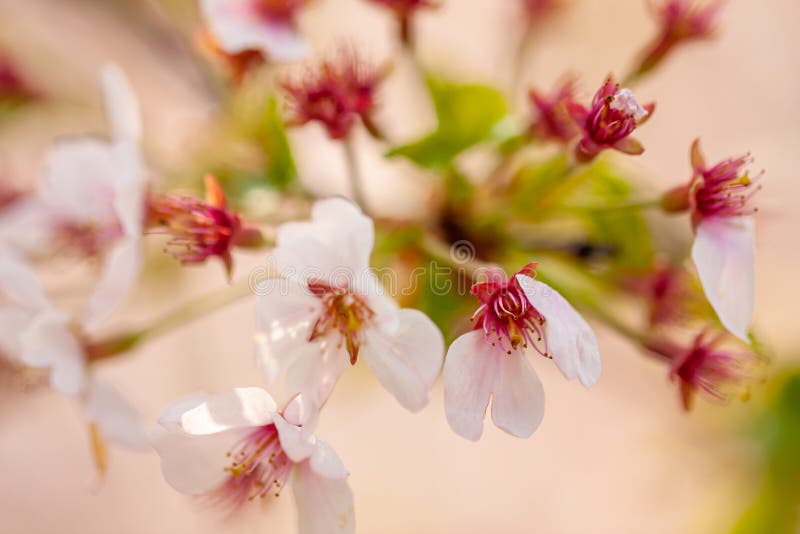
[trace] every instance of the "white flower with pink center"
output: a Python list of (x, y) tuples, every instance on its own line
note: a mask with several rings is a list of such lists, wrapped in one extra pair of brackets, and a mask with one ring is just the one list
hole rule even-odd
[(201, 0), (201, 7), (204, 18), (218, 46), (227, 54), (234, 55), (250, 51), (257, 51), (273, 61), (290, 62), (303, 59), (307, 51), (306, 43), (298, 30), (296, 20), (298, 11), (304, 6), (307, 0)]
[(490, 271), (487, 280), (475, 284), (471, 291), (482, 303), (473, 316), (475, 329), (455, 340), (449, 348), (445, 361), (443, 376), (446, 415), (451, 428), (461, 436), (471, 440), (478, 440), (482, 434), (484, 416), (492, 397), (492, 418), (496, 426), (517, 437), (528, 437), (537, 429), (544, 415), (544, 391), (528, 359), (529, 355), (536, 354), (553, 360), (567, 379), (578, 378), (585, 387), (592, 387), (600, 377), (601, 365), (598, 344), (591, 327), (563, 297), (544, 283), (534, 280), (536, 264), (531, 262), (510, 279), (499, 269)]
[(301, 399), (294, 397), (280, 413), (271, 396), (262, 389), (249, 386), (213, 396), (198, 394), (178, 401), (166, 408), (160, 420), (163, 429), (154, 437), (154, 445), (161, 458), (163, 475), (169, 484), (182, 493), (210, 498), (215, 503), (233, 510), (253, 501), (269, 502), (280, 496), (284, 488), (291, 482), (297, 508), (300, 534), (354, 533), (353, 495), (347, 483), (348, 473), (334, 450), (307, 428)]
[(88, 255), (100, 255), (104, 259), (99, 281), (87, 304), (85, 322), (91, 329), (118, 306), (135, 284), (141, 265), (141, 238), (145, 215), (146, 173), (140, 151), (141, 128), (138, 103), (129, 83), (120, 69), (110, 65), (102, 69), (100, 76), (112, 138), (107, 141), (93, 136), (75, 137), (58, 142), (48, 153), (43, 181), (39, 196), (48, 211), (54, 237)]
[(310, 221), (283, 224), (278, 231), (274, 259), (278, 271), (284, 278), (265, 281), (258, 288), (257, 316), (262, 335), (258, 337), (260, 362), (269, 385), (284, 372), (287, 394), (301, 393), (304, 400), (318, 410), (327, 400), (338, 378), (348, 365), (362, 359), (386, 389), (407, 409), (417, 412), (428, 403), (431, 388), (440, 373), (444, 351), (444, 340), (439, 330), (427, 316), (417, 310), (401, 309), (386, 295), (375, 273), (370, 270), (369, 261), (374, 239), (373, 222), (356, 206), (343, 198), (331, 198), (314, 203)]
[(754, 216), (756, 209), (748, 206), (749, 199), (761, 188), (756, 183), (759, 177), (752, 178), (743, 170), (750, 160), (747, 156), (725, 160), (710, 168), (706, 165), (697, 139), (692, 147), (692, 162), (694, 175), (688, 189), (692, 220), (696, 235), (692, 250), (692, 257), (705, 293), (721, 322), (731, 333), (744, 341), (748, 341), (748, 332), (754, 313), (755, 287), (755, 245)]

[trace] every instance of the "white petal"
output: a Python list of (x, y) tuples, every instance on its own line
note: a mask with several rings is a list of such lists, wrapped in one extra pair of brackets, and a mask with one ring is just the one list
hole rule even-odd
[(293, 425), (302, 426), (310, 419), (311, 415), (306, 408), (307, 406), (300, 393), (292, 397), (283, 410), (283, 418), (289, 423)]
[(227, 455), (241, 439), (246, 436), (247, 430), (238, 429), (207, 435), (190, 435), (176, 429), (160, 429), (153, 438), (152, 443), (161, 458), (161, 466), (164, 477), (171, 486), (180, 492), (195, 495), (200, 495), (215, 489), (224, 482), (228, 474), (225, 469), (232, 462)]
[(159, 418), (158, 423), (166, 429), (180, 429), (181, 421), (183, 414), (207, 401), (211, 397), (207, 393), (201, 392), (196, 392), (185, 396), (175, 401), (166, 407)]
[(145, 198), (147, 186), (145, 167), (138, 145), (132, 141), (122, 140), (114, 143), (112, 148), (116, 165), (116, 171), (113, 176), (114, 198), (113, 208), (125, 235), (137, 238), (141, 236), (146, 212), (146, 203)]
[(545, 284), (523, 275), (516, 275), (517, 279), (530, 302), (545, 317), (545, 334), (548, 351), (564, 376), (570, 381), (577, 376), (584, 387), (590, 387), (598, 381), (601, 373), (601, 363), (598, 343), (593, 330), (578, 312), (557, 292)]
[(306, 55), (306, 46), (302, 38), (293, 27), (266, 21), (256, 13), (250, 0), (203, 0), (201, 4), (205, 20), (223, 50), (230, 54), (236, 54), (243, 51), (254, 49), (259, 50), (274, 61), (298, 61)]
[(310, 459), (309, 464), (312, 470), (317, 474), (326, 478), (337, 479), (345, 479), (350, 475), (335, 450), (326, 442), (317, 437), (315, 449)]
[(117, 224), (117, 218), (113, 204), (116, 195), (114, 181), (117, 171), (117, 157), (111, 144), (92, 137), (82, 137), (58, 142), (52, 147), (47, 155), (42, 185), (42, 197), (56, 212), (59, 216), (73, 222), (109, 226)]
[(29, 310), (40, 310), (48, 307), (49, 303), (34, 269), (24, 259), (5, 247), (0, 246), (0, 291), (20, 306)]
[(540, 382), (524, 353), (516, 352), (500, 358), (493, 389), (492, 406), (492, 419), (496, 426), (517, 437), (524, 438), (531, 436), (538, 427), (544, 415), (544, 392)]
[(88, 301), (86, 315), (84, 320), (87, 330), (95, 330), (99, 324), (127, 298), (135, 285), (141, 269), (142, 260), (140, 239), (134, 238), (127, 238), (118, 241), (106, 255), (98, 283)]
[(327, 478), (319, 475), (310, 467), (309, 462), (304, 462), (295, 469), (292, 483), (298, 514), (298, 534), (332, 534), (336, 533), (351, 534), (355, 532), (355, 524), (353, 496), (346, 479)]
[(755, 275), (754, 224), (751, 217), (722, 218), (718, 217), (704, 220), (697, 226), (697, 233), (692, 250), (692, 257), (695, 264), (706, 295), (722, 323), (730, 332), (743, 340), (748, 342), (748, 330), (752, 320), (754, 307)]
[(272, 418), (279, 435), (281, 447), (292, 462), (298, 463), (310, 457), (314, 452), (316, 448), (316, 438), (311, 432), (304, 428), (288, 423), (279, 413), (273, 413)]
[(338, 197), (318, 201), (314, 204), (311, 221), (286, 223), (278, 229), (274, 256), (278, 269), (283, 275), (303, 280), (321, 280), (330, 285), (340, 285), (344, 281), (362, 280), (369, 277), (369, 259), (374, 242), (374, 230), (372, 220), (363, 214), (357, 206), (347, 200)]
[(103, 67), (100, 73), (101, 85), (106, 107), (106, 112), (110, 125), (112, 136), (116, 139), (125, 139), (138, 143), (141, 137), (141, 123), (139, 105), (138, 101), (129, 81), (122, 70), (117, 65), (109, 64)]
[(32, 195), (21, 198), (0, 210), (0, 246), (7, 246), (14, 250), (20, 251), (27, 255), (40, 256), (49, 252), (53, 235), (54, 222), (51, 211), (41, 198)]
[(474, 330), (457, 338), (449, 347), (444, 365), (443, 378), (445, 410), (448, 423), (456, 433), (467, 439), (477, 441), (482, 434), (484, 417), (500, 360), (505, 354), (494, 347), (486, 340), (482, 331)]
[(404, 309), (399, 311), (399, 327), (394, 331), (388, 332), (377, 325), (366, 330), (365, 341), (361, 348), (360, 355), (384, 387), (407, 409), (413, 411), (421, 410), (428, 402), (431, 388), (439, 375), (441, 368), (444, 351), (444, 339), (435, 324), (424, 314), (416, 310)]
[(82, 391), (86, 383), (85, 356), (80, 344), (69, 327), (69, 317), (59, 312), (51, 310), (47, 310), (36, 315), (29, 325), (21, 335), (22, 360), (28, 365), (35, 367), (50, 367), (50, 381), (53, 388), (62, 393), (69, 395), (76, 395)]
[(319, 342), (305, 342), (295, 349), (296, 357), (287, 370), (285, 381), (285, 388), (288, 395), (300, 394), (300, 401), (304, 405), (303, 409), (312, 415), (321, 408), (330, 396), (339, 377), (349, 364), (349, 358), (345, 349), (339, 346), (339, 341), (329, 337)]
[(263, 426), (272, 422), (272, 413), (276, 411), (276, 406), (274, 400), (265, 390), (255, 387), (238, 388), (219, 394), (211, 396), (205, 401), (183, 413), (181, 417), (181, 427), (186, 433), (196, 435), (203, 435), (216, 433), (235, 428)]
[(119, 391), (111, 385), (97, 379), (90, 380), (86, 398), (83, 405), (85, 417), (98, 425), (103, 436), (112, 442), (132, 448), (144, 449), (149, 443), (149, 439), (141, 420), (139, 413), (127, 399), (121, 395)]
[(256, 289), (256, 312), (258, 327), (261, 333), (255, 338), (257, 360), (267, 385), (272, 384), (282, 370), (289, 366), (298, 356), (296, 348), (306, 344), (310, 336), (311, 323), (320, 312), (320, 301), (305, 288), (292, 279), (271, 279), (260, 283)]
[(22, 347), (20, 341), (20, 335), (28, 325), (32, 318), (32, 313), (16, 305), (0, 305), (0, 358), (4, 358), (12, 361), (19, 361), (21, 358)]

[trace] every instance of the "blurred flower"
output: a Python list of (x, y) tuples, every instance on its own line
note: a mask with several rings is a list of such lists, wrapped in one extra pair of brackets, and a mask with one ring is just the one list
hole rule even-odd
[(723, 325), (733, 334), (745, 341), (754, 310), (755, 275), (754, 214), (757, 210), (748, 206), (748, 202), (760, 188), (756, 183), (760, 177), (752, 178), (743, 170), (750, 161), (746, 156), (725, 160), (711, 167), (707, 166), (701, 153), (699, 140), (694, 141), (691, 151), (693, 174), (690, 183), (667, 192), (662, 199), (662, 205), (666, 211), (690, 210), (696, 235), (692, 250), (692, 256), (707, 297)]
[(534, 108), (534, 118), (530, 128), (531, 133), (536, 139), (546, 141), (555, 141), (565, 144), (569, 143), (581, 130), (570, 115), (570, 107), (574, 102), (576, 78), (569, 76), (564, 78), (550, 94), (544, 94), (532, 88), (529, 93), (530, 101)]
[(101, 70), (101, 80), (111, 132), (111, 141), (106, 141), (90, 136), (72, 138), (58, 142), (48, 153), (43, 181), (39, 196), (49, 214), (55, 236), (82, 253), (91, 256), (103, 254), (103, 265), (99, 283), (88, 305), (88, 324), (99, 321), (116, 307), (137, 279), (141, 262), (140, 244), (145, 213), (146, 172), (140, 151), (141, 126), (138, 102), (123, 72), (110, 64)]
[(341, 197), (318, 201), (313, 207), (311, 221), (287, 223), (279, 228), (273, 257), (279, 272), (285, 279), (266, 280), (258, 288), (257, 316), (262, 333), (260, 340), (260, 359), (267, 383), (272, 384), (282, 370), (286, 371), (285, 384), (289, 394), (301, 393), (305, 401), (317, 409), (327, 400), (339, 376), (349, 364), (362, 359), (383, 385), (407, 410), (418, 411), (427, 404), (431, 388), (440, 372), (444, 350), (444, 343), (441, 333), (429, 318), (417, 310), (399, 309), (394, 301), (386, 296), (378, 278), (370, 269), (369, 260), (374, 241), (373, 222), (353, 204)]
[(205, 176), (206, 201), (184, 196), (164, 195), (151, 197), (148, 202), (149, 213), (148, 218), (150, 227), (156, 230), (161, 230), (172, 237), (165, 249), (184, 264), (202, 263), (212, 256), (217, 256), (223, 261), (229, 279), (232, 271), (232, 261), (231, 249), (235, 246), (252, 246), (262, 242), (261, 234), (257, 228), (244, 225), (237, 214), (228, 210), (224, 192), (214, 177), (210, 174)]
[(140, 448), (148, 442), (135, 409), (115, 388), (89, 373), (88, 366), (91, 359), (98, 356), (97, 348), (87, 340), (85, 325), (54, 307), (46, 296), (33, 268), (11, 250), (2, 250), (0, 260), (0, 352), (14, 363), (49, 371), (49, 380), (52, 388), (79, 401), (92, 430), (95, 458), (98, 470), (102, 473), (106, 467), (101, 441), (104, 438), (129, 447)]
[(527, 358), (530, 349), (547, 358), (552, 358), (567, 379), (579, 378), (583, 386), (590, 387), (599, 379), (601, 368), (599, 350), (593, 330), (565, 299), (546, 284), (534, 280), (536, 264), (531, 262), (509, 280), (500, 269), (488, 272), (488, 280), (474, 284), (471, 291), (482, 303), (473, 316), (476, 322), (474, 330), (456, 339), (450, 347), (445, 360), (443, 379), (447, 420), (454, 431), (467, 439), (476, 440), (481, 437), (485, 412), (492, 395), (492, 419), (498, 427), (517, 437), (528, 437), (537, 429), (544, 415), (544, 395), (541, 384)]
[(298, 126), (314, 121), (321, 122), (332, 139), (342, 139), (348, 136), (359, 116), (371, 133), (375, 134), (371, 115), (375, 107), (375, 93), (383, 75), (380, 71), (360, 59), (354, 48), (342, 46), (335, 57), (324, 61), (314, 69), (307, 70), (304, 76), (299, 80), (286, 80), (282, 85), (287, 93), (288, 103), (292, 116), (288, 121), (289, 125)]
[(565, 8), (568, 3), (564, 0), (522, 0), (523, 8), (528, 20), (528, 24), (532, 26), (540, 24)]
[(707, 2), (692, 0), (662, 0), (657, 3), (653, 0), (648, 3), (659, 27), (657, 37), (641, 52), (641, 59), (633, 74), (635, 78), (655, 69), (675, 47), (683, 43), (710, 38), (714, 33), (717, 26), (719, 15), (723, 6), (724, 0), (711, 0)]
[(36, 99), (40, 97), (39, 92), (32, 87), (24, 78), (17, 67), (13, 63), (10, 58), (4, 55), (0, 55), (0, 101), (9, 101), (22, 102)]
[(697, 335), (688, 347), (678, 344), (666, 338), (656, 338), (645, 341), (646, 348), (666, 358), (671, 364), (670, 377), (680, 382), (680, 392), (683, 405), (686, 410), (691, 409), (695, 394), (700, 393), (712, 400), (727, 402), (734, 397), (739, 397), (745, 400), (749, 397), (749, 384), (759, 378), (759, 367), (765, 362), (757, 355), (749, 351), (722, 348), (718, 347), (727, 337), (724, 332), (710, 337), (706, 330)]
[(402, 42), (409, 45), (413, 44), (412, 27), (412, 19), (415, 13), (420, 9), (428, 9), (438, 7), (439, 3), (434, 0), (369, 0), (370, 2), (384, 7), (392, 11), (400, 24), (400, 37)]
[(208, 27), (211, 47), (223, 53), (230, 61), (235, 77), (240, 78), (246, 69), (266, 58), (272, 61), (289, 62), (301, 60), (306, 54), (306, 43), (298, 31), (296, 21), (298, 12), (307, 4), (307, 0), (201, 0), (201, 7), (204, 19)]
[(603, 149), (612, 148), (631, 155), (638, 155), (644, 152), (644, 147), (636, 140), (630, 137), (634, 130), (650, 118), (655, 107), (653, 103), (641, 107), (630, 89), (620, 87), (610, 75), (594, 96), (591, 108), (587, 109), (580, 104), (573, 102), (568, 103), (572, 115), (583, 131), (583, 137), (575, 150), (576, 158), (582, 162), (592, 161)]
[(169, 484), (182, 493), (203, 496), (234, 511), (250, 501), (278, 497), (291, 476), (298, 514), (299, 534), (353, 533), (354, 529), (353, 495), (347, 483), (348, 473), (338, 456), (327, 443), (317, 438), (306, 426), (299, 400), (295, 398), (279, 413), (271, 396), (263, 388), (238, 388), (213, 396), (198, 394), (177, 401), (166, 408), (159, 421), (163, 428), (154, 440), (154, 445), (161, 458), (163, 475)]

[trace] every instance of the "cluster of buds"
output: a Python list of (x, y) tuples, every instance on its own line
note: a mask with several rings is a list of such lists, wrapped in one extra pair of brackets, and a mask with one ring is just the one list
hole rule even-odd
[(341, 47), (336, 56), (324, 61), (314, 68), (307, 70), (304, 76), (298, 80), (286, 80), (282, 85), (287, 94), (289, 106), (292, 116), (287, 123), (292, 126), (304, 125), (310, 122), (318, 122), (322, 124), (331, 138), (339, 140), (346, 138), (359, 117), (371, 134), (381, 137), (372, 120), (377, 88), (384, 76), (382, 72), (360, 59), (352, 47)]
[(401, 42), (408, 46), (413, 46), (413, 27), (412, 18), (419, 9), (434, 8), (439, 5), (433, 0), (369, 0), (373, 3), (391, 10), (399, 24)]
[(658, 24), (658, 34), (652, 42), (645, 47), (638, 64), (632, 74), (632, 78), (637, 78), (651, 71), (659, 65), (663, 60), (676, 46), (692, 41), (710, 38), (714, 33), (717, 24), (717, 20), (723, 4), (723, 0), (712, 0), (704, 5), (699, 4), (694, 0), (666, 0), (659, 4), (650, 4), (655, 18)]
[(238, 215), (228, 209), (224, 193), (217, 181), (212, 175), (207, 175), (205, 179), (206, 195), (205, 201), (193, 197), (166, 195), (152, 197), (148, 204), (148, 222), (154, 233), (163, 232), (171, 237), (165, 250), (184, 264), (195, 264), (204, 262), (210, 257), (215, 256), (221, 259), (230, 278), (232, 268), (232, 260), (231, 251), (233, 247), (257, 247), (263, 242), (260, 230), (243, 223)]
[(594, 96), (591, 107), (587, 108), (573, 101), (567, 102), (573, 119), (582, 130), (583, 135), (575, 150), (576, 159), (581, 162), (589, 162), (605, 149), (611, 148), (632, 155), (640, 155), (645, 151), (640, 142), (630, 136), (635, 129), (650, 118), (655, 108), (655, 104), (651, 103), (641, 106), (630, 89), (620, 87), (612, 76), (608, 76), (604, 83)]
[(670, 375), (673, 380), (679, 381), (682, 404), (687, 411), (691, 409), (695, 395), (700, 394), (712, 401), (727, 402), (737, 397), (743, 400), (749, 399), (749, 389), (751, 384), (760, 378), (759, 367), (765, 363), (761, 357), (749, 350), (732, 348), (721, 346), (731, 337), (725, 333), (710, 335), (708, 331), (703, 331), (687, 346), (663, 337), (652, 338), (644, 342), (645, 348), (667, 360), (671, 367)]

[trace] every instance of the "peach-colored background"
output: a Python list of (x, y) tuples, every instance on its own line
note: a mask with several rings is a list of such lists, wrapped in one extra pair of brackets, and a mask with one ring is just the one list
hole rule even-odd
[[(746, 407), (703, 407), (688, 417), (680, 412), (676, 392), (663, 367), (642, 357), (612, 333), (600, 328), (605, 376), (590, 392), (563, 380), (552, 365), (536, 365), (547, 392), (547, 414), (539, 431), (529, 440), (515, 440), (489, 425), (478, 445), (459, 439), (445, 424), (440, 386), (422, 414), (407, 414), (360, 365), (344, 374), (318, 430), (339, 452), (351, 472), (359, 533), (584, 533), (671, 533), (723, 531), (740, 510), (755, 482), (748, 480), (747, 447), (729, 430)], [(689, 141), (701, 134), (710, 159), (750, 150), (766, 173), (760, 205), (757, 325), (776, 350), (776, 366), (788, 365), (798, 344), (796, 312), (790, 306), (800, 293), (797, 274), (800, 265), (797, 156), (800, 143), (800, 71), (798, 65), (800, 6), (792, 0), (730, 0), (719, 40), (687, 49), (636, 90), (644, 99), (657, 99), (660, 110), (639, 136), (649, 151), (633, 163), (658, 189), (686, 179)], [(143, 101), (149, 159), (158, 167), (178, 167), (214, 110), (193, 68), (163, 29), (166, 20), (141, 15), (154, 0), (129, 1), (121, 12), (111, 7), (124, 2), (78, 0), (0, 0), (0, 43), (29, 64), (33, 78), (73, 104), (26, 115), (18, 124), (0, 131), (0, 167), (21, 184), (34, 179), (46, 144), (56, 135), (103, 127), (94, 75), (99, 65), (111, 59), (125, 67)], [(25, 534), (293, 532), (294, 512), (288, 492), (268, 511), (254, 510), (242, 519), (226, 521), (173, 490), (161, 479), (157, 456), (113, 450), (107, 482), (94, 492), (86, 438), (77, 407), (58, 395), (42, 392), (34, 395), (0, 394), (0, 533)], [(153, 342), (101, 371), (134, 399), (151, 422), (167, 402), (185, 393), (260, 383), (251, 356), (253, 302), (244, 301)], [(546, 87), (567, 69), (582, 74), (587, 93), (610, 71), (621, 72), (653, 29), (640, 0), (574, 0), (574, 9), (541, 35), (529, 64), (529, 78)], [(518, 29), (511, 0), (443, 0), (444, 7), (421, 18), (420, 47), (424, 63), (465, 79), (505, 84)], [(342, 35), (369, 46), (374, 60), (392, 56), (392, 21), (362, 0), (319, 0), (301, 21), (317, 52), (325, 51)], [(383, 121), (396, 139), (412, 136), (431, 124), (410, 67), (398, 59), (397, 80), (384, 93)], [(294, 134), (305, 182), (322, 193), (346, 190), (339, 152), (312, 128)], [(383, 164), (377, 147), (365, 145), (362, 151), (375, 203), (386, 209), (414, 209), (414, 204), (396, 207), (391, 192), (406, 191), (409, 199), (419, 198), (424, 189), (403, 163)], [(136, 295), (129, 314), (135, 320), (222, 284), (218, 264), (191, 271), (188, 281)], [(240, 275), (264, 258), (248, 254), (238, 258)], [(419, 120), (404, 120), (409, 108)]]

